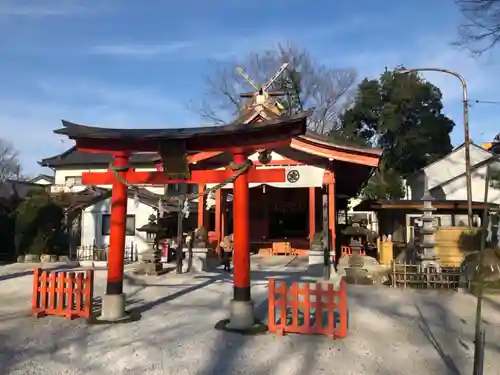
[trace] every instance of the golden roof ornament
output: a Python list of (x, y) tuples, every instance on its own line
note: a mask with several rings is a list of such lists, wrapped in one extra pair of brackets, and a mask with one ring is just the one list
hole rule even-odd
[(285, 62), (270, 79), (262, 86), (257, 85), (244, 71), (241, 67), (237, 67), (236, 70), (256, 91), (240, 94), (240, 97), (249, 99), (245, 104), (238, 118), (239, 121), (246, 123), (251, 123), (257, 116), (261, 116), (264, 119), (269, 119), (283, 115), (284, 109), (283, 105), (276, 100), (275, 97), (286, 95), (283, 91), (270, 91), (269, 89), (273, 84), (283, 73), (287, 68), (289, 64)]

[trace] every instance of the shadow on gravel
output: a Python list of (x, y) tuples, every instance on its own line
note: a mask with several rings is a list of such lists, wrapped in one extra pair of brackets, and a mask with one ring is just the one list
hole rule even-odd
[[(31, 268), (31, 270), (21, 271), (9, 274), (1, 275), (0, 276), (0, 281), (4, 281), (16, 278), (32, 275), (33, 271), (33, 269), (38, 267), (34, 265), (32, 270)], [(46, 267), (40, 266), (45, 270), (68, 270), (78, 268), (80, 267), (77, 265), (72, 264), (70, 265), (57, 265)]]

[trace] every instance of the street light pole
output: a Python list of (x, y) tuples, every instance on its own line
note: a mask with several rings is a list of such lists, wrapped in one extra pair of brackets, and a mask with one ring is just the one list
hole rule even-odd
[(444, 73), (454, 76), (460, 80), (462, 86), (463, 100), (463, 118), (465, 138), (465, 161), (466, 183), (467, 194), (468, 214), (468, 226), (472, 227), (473, 218), (472, 205), (471, 171), (470, 148), (469, 121), (468, 108), (468, 97), (466, 79), (458, 73), (450, 70), (438, 68), (413, 68), (411, 69), (398, 69), (397, 72), (402, 74), (414, 72), (427, 71), (432, 71)]

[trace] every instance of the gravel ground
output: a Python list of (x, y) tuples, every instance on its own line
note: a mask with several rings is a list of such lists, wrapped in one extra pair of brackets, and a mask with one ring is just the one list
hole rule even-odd
[[(67, 321), (62, 318), (48, 317), (37, 320), (29, 316), (32, 278), (19, 269), (0, 267), (0, 374), (68, 374), (72, 375), (155, 374), (217, 375), (258, 374), (300, 375), (333, 374), (472, 374), (472, 365), (475, 298), (465, 294), (395, 290), (383, 287), (349, 287), (350, 326), (348, 338), (336, 341), (323, 337), (289, 335), (284, 337), (268, 335), (250, 337), (217, 331), (212, 327), (219, 320), (225, 318), (232, 289), (231, 278), (217, 273), (193, 276), (166, 275), (159, 277), (138, 277), (127, 274), (125, 286), (130, 308), (143, 314), (141, 321), (120, 325), (88, 325), (82, 320)], [(500, 374), (500, 299), (489, 298), (484, 305), (484, 326), (487, 331), (487, 348), (484, 374)], [(253, 275), (255, 280), (252, 290), (258, 313), (263, 314), (267, 310), (265, 277), (286, 277), (294, 272), (275, 265), (267, 270), (262, 265)], [(104, 289), (105, 271), (96, 271), (96, 295), (101, 295)]]

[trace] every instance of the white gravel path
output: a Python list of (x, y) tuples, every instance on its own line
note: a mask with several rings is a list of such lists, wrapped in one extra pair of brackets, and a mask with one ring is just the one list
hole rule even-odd
[[(127, 277), (125, 288), (132, 307), (144, 309), (141, 321), (120, 325), (87, 326), (81, 319), (69, 322), (62, 318), (48, 317), (37, 320), (28, 316), (31, 297), (31, 276), (21, 276), (4, 279), (15, 271), (0, 267), (0, 375), (22, 374), (69, 375), (90, 374), (96, 375), (133, 374), (223, 375), (254, 374), (286, 375), (347, 374), (355, 375), (372, 374), (472, 374), (472, 365), (475, 300), (473, 296), (456, 293), (441, 293), (398, 290), (382, 287), (349, 287), (350, 328), (348, 339), (334, 341), (327, 338), (291, 335), (283, 337), (268, 335), (251, 337), (216, 331), (213, 327), (218, 320), (225, 318), (232, 290), (231, 279), (216, 274), (197, 276)], [(487, 331), (486, 375), (500, 374), (500, 300), (491, 298), (484, 306), (484, 318)], [(275, 270), (255, 272), (254, 276), (260, 279), (254, 282), (252, 292), (258, 311), (265, 311), (266, 277), (292, 272)], [(96, 295), (103, 294), (105, 270), (96, 273)]]

